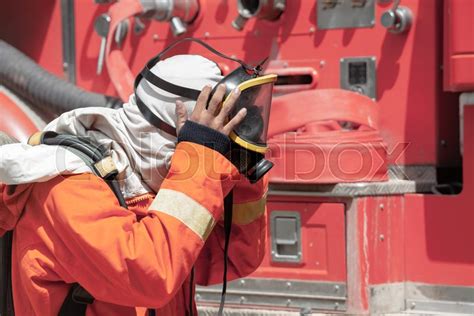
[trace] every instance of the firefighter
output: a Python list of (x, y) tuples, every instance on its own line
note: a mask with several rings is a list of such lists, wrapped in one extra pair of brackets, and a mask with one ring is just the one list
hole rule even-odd
[[(72, 284), (80, 284), (95, 300), (87, 306), (86, 315), (180, 315), (197, 315), (192, 293), (195, 284), (208, 285), (222, 282), (224, 231), (223, 221), (224, 197), (233, 189), (233, 206), (232, 239), (229, 250), (228, 280), (240, 278), (254, 271), (262, 260), (266, 241), (265, 196), (267, 188), (265, 178), (253, 185), (242, 176), (226, 155), (230, 145), (229, 133), (246, 117), (244, 109), (228, 121), (226, 117), (239, 95), (238, 89), (232, 93), (228, 102), (218, 110), (226, 88), (220, 85), (210, 99), (211, 90), (223, 77), (215, 63), (198, 55), (178, 55), (159, 62), (152, 69), (153, 73), (176, 85), (202, 90), (196, 102), (169, 93), (141, 79), (135, 93), (121, 109), (87, 108), (65, 113), (48, 125), (45, 130), (84, 136), (109, 151), (118, 171), (118, 183), (128, 208), (121, 207), (118, 200), (104, 180), (94, 175), (78, 156), (56, 146), (15, 144), (2, 146), (0, 170), (1, 191), (0, 206), (0, 234), (13, 229), (12, 260), (12, 278), (15, 315), (58, 315), (66, 300)], [(138, 96), (153, 113), (167, 123), (176, 127), (177, 137), (155, 127), (139, 111), (136, 102)]]

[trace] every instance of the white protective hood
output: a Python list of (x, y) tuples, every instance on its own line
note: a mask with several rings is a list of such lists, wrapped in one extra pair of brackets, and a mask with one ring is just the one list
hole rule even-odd
[[(176, 146), (176, 138), (154, 127), (145, 120), (138, 108), (133, 94), (121, 109), (93, 108), (82, 108), (65, 113), (47, 125), (44, 130), (90, 137), (95, 142), (109, 149), (119, 171), (120, 186), (126, 198), (150, 192), (157, 192), (168, 170), (170, 160)], [(44, 145), (32, 146), (24, 144), (8, 144), (0, 147), (0, 182), (14, 184), (44, 182), (60, 174), (76, 174), (90, 171), (79, 157), (60, 147)], [(160, 62), (151, 69), (153, 73), (174, 84), (200, 90), (206, 85), (214, 86), (222, 79), (221, 72), (215, 63), (201, 56), (195, 55), (177, 55)], [(176, 126), (175, 101), (179, 99), (184, 102), (190, 115), (196, 101), (183, 98), (164, 91), (150, 84), (143, 78), (136, 91), (142, 101), (161, 119), (172, 126)]]

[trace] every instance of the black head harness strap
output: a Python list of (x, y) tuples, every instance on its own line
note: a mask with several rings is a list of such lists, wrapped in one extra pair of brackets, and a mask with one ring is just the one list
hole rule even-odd
[[(136, 92), (138, 85), (143, 78), (155, 86), (172, 94), (196, 101), (201, 91), (176, 85), (161, 78), (152, 73), (151, 68), (158, 63), (167, 52), (183, 42), (195, 42), (203, 46), (216, 55), (223, 58), (239, 63), (247, 72), (258, 74), (261, 70), (261, 66), (265, 61), (266, 59), (261, 62), (255, 67), (250, 66), (241, 60), (224, 55), (206, 43), (196, 38), (183, 38), (167, 47), (155, 57), (149, 60), (139, 75), (135, 78), (134, 89), (137, 106), (144, 117), (149, 123), (171, 135), (176, 137), (176, 128), (173, 126), (165, 122), (150, 110), (138, 96)], [(221, 82), (225, 81), (224, 77)]]
[(153, 113), (144, 103), (138, 96), (136, 92), (137, 87), (139, 82), (143, 78), (141, 74), (136, 77), (135, 83), (135, 97), (138, 108), (145, 119), (151, 124), (157, 128), (173, 136), (177, 136), (176, 132), (176, 128), (167, 123)]

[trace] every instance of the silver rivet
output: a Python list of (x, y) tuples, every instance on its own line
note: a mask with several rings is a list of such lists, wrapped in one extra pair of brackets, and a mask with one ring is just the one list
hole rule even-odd
[(384, 209), (384, 204), (381, 203), (379, 206), (380, 210), (383, 211)]
[(240, 302), (241, 304), (245, 302), (245, 297), (243, 296), (240, 297)]
[(309, 32), (311, 33), (315, 33), (316, 30), (314, 26), (313, 26), (309, 28)]
[(380, 241), (384, 241), (384, 236), (382, 233), (379, 237)]
[(201, 295), (200, 294), (196, 294), (195, 298), (196, 300), (200, 300), (201, 299)]
[(154, 41), (157, 41), (159, 39), (159, 35), (157, 34), (153, 34), (152, 38), (153, 38)]
[[(321, 60), (320, 63), (320, 67), (323, 68), (326, 64), (325, 60)], [(343, 60), (344, 59), (340, 60), (343, 61)]]
[(286, 306), (290, 306), (291, 304), (291, 299), (288, 299), (286, 303)]
[(337, 302), (335, 302), (334, 306), (334, 310), (335, 308), (337, 310), (339, 307), (339, 303)]
[(205, 38), (209, 38), (210, 37), (210, 33), (209, 32), (205, 32), (204, 35)]
[(240, 284), (241, 286), (245, 285), (245, 280), (240, 280)]
[(334, 288), (337, 293), (339, 290), (339, 286), (337, 285), (336, 284)]
[(290, 283), (292, 282), (287, 282), (286, 285), (289, 289), (290, 288), (292, 284)]
[(416, 303), (414, 302), (412, 302), (410, 307), (412, 308), (410, 309), (415, 309), (416, 307)]

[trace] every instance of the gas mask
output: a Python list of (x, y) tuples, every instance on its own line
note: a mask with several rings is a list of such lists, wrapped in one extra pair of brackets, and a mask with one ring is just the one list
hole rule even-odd
[[(273, 167), (273, 163), (263, 158), (268, 147), (266, 141), (272, 96), (273, 85), (277, 78), (275, 74), (261, 75), (262, 66), (266, 59), (253, 67), (238, 59), (224, 55), (200, 40), (193, 38), (184, 38), (173, 43), (148, 62), (135, 81), (135, 92), (141, 79), (145, 78), (149, 83), (169, 93), (193, 100), (197, 100), (201, 91), (176, 85), (163, 79), (151, 72), (151, 68), (162, 59), (165, 54), (176, 46), (184, 42), (193, 41), (203, 46), (217, 56), (239, 63), (241, 65), (223, 78), (213, 89), (210, 99), (219, 85), (224, 84), (226, 88), (223, 105), (228, 101), (231, 93), (236, 87), (242, 92), (229, 115), (229, 120), (243, 108), (247, 108), (247, 113), (243, 121), (228, 135), (232, 141), (231, 149), (229, 158), (238, 169), (240, 173), (247, 177), (251, 183), (257, 182)], [(176, 129), (159, 118), (142, 102), (136, 94), (136, 101), (140, 111), (149, 123), (171, 135), (176, 136)]]

